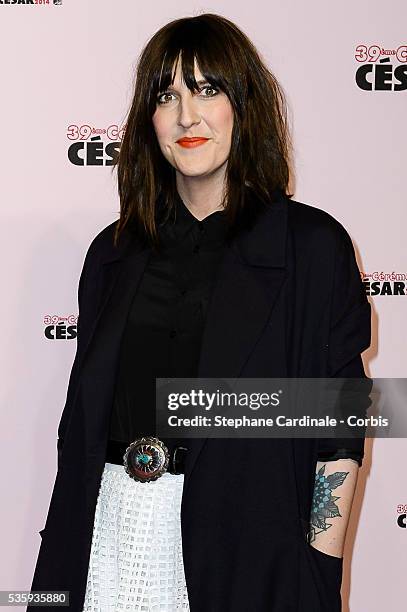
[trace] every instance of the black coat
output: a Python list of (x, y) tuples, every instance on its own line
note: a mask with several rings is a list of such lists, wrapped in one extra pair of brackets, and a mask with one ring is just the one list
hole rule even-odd
[[(237, 236), (225, 253), (210, 305), (203, 337), (198, 377), (302, 377), (365, 376), (360, 355), (370, 344), (370, 309), (360, 277), (350, 237), (341, 224), (325, 211), (281, 196), (258, 220), (251, 230)], [(342, 560), (315, 550), (306, 542), (316, 466), (321, 442), (317, 439), (205, 440), (190, 440), (181, 507), (181, 523), (185, 572), (191, 612), (340, 612)], [(77, 351), (72, 369), (66, 402), (58, 429), (58, 469), (31, 590), (70, 590), (70, 610), (82, 612), (96, 504), (103, 467), (121, 338), (128, 310), (150, 252), (127, 233), (117, 249), (112, 244), (114, 222), (98, 234), (87, 253), (79, 284), (79, 311)], [(214, 458), (220, 450), (227, 469), (220, 469)], [(247, 455), (256, 457), (256, 471), (246, 460)], [(362, 445), (359, 440), (346, 440), (346, 447)], [(341, 446), (338, 440), (329, 443)]]

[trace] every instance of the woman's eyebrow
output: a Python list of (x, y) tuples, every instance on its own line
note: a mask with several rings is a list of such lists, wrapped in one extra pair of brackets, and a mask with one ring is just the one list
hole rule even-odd
[[(209, 81), (205, 79), (201, 79), (197, 81), (197, 84), (199, 87), (203, 85), (210, 85)], [(173, 85), (168, 85), (170, 86), (166, 89), (169, 90), (174, 90), (176, 89)]]

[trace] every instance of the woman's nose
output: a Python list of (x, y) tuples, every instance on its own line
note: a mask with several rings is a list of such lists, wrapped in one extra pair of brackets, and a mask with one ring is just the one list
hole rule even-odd
[(182, 98), (180, 102), (179, 109), (179, 114), (178, 121), (180, 125), (186, 128), (196, 123), (200, 123), (200, 115), (198, 111), (197, 104), (192, 95), (187, 95)]

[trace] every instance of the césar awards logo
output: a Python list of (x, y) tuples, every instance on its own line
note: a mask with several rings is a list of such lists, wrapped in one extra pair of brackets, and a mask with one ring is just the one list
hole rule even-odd
[(405, 91), (407, 88), (407, 44), (400, 45), (396, 48), (390, 49), (386, 49), (382, 46), (374, 44), (369, 46), (362, 44), (356, 46), (354, 58), (360, 64), (356, 70), (355, 79), (357, 86), (364, 91)]
[(45, 315), (43, 321), (45, 326), (44, 331), (45, 338), (49, 340), (68, 340), (75, 339), (77, 335), (77, 327), (78, 315), (58, 316), (60, 315)]
[(366, 291), (366, 295), (371, 296), (407, 296), (407, 273), (391, 271), (393, 272), (374, 271), (373, 273), (362, 272), (361, 275), (364, 286)]
[(124, 127), (120, 128), (116, 124), (105, 127), (99, 128), (86, 124), (72, 124), (67, 127), (66, 137), (70, 142), (68, 149), (68, 159), (73, 165), (80, 166), (112, 166), (117, 156), (120, 147), (124, 132)]
[(400, 528), (406, 529), (407, 527), (407, 504), (398, 504), (397, 509), (397, 523)]

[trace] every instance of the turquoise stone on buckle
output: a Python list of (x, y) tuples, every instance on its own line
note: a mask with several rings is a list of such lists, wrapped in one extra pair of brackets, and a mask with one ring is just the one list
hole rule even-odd
[(149, 436), (145, 436), (133, 441), (127, 449), (123, 458), (123, 463), (126, 472), (130, 477), (139, 482), (148, 482), (156, 480), (167, 470), (169, 462), (169, 451), (162, 441), (155, 437)]

